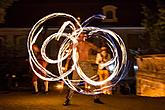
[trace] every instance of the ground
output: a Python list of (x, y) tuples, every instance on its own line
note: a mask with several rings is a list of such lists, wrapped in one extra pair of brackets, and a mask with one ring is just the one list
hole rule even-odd
[(133, 95), (110, 95), (112, 96), (105, 95), (101, 95), (100, 99), (106, 104), (95, 104), (93, 101), (93, 97), (79, 94), (75, 94), (72, 99), (71, 101), (71, 105), (69, 106), (64, 106), (62, 105), (65, 99), (65, 92), (52, 91), (47, 94), (48, 95), (41, 93), (39, 95), (33, 94), (31, 94), (31, 91), (16, 91), (8, 93), (0, 91), (0, 110), (165, 110), (165, 97), (163, 98), (157, 98), (141, 97)]

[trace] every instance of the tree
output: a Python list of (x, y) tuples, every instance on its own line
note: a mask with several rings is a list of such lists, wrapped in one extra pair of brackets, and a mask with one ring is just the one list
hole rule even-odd
[(159, 41), (160, 45), (159, 43), (160, 47), (161, 48), (165, 48), (165, 8), (164, 7), (160, 7), (158, 11), (159, 11), (158, 16), (159, 17), (157, 21), (156, 25), (158, 28), (159, 33), (158, 31), (159, 34)]
[(15, 0), (0, 0), (0, 23), (4, 23), (5, 22), (4, 18), (6, 14), (6, 9), (10, 6), (11, 6), (14, 1)]
[(164, 45), (165, 33), (165, 11), (164, 7), (157, 7), (157, 10), (150, 8), (145, 5), (142, 5), (142, 10), (143, 8), (142, 14), (144, 15), (144, 19), (143, 19), (141, 24), (142, 24), (143, 27), (144, 25), (145, 31), (150, 38), (149, 41), (150, 45), (150, 49), (155, 50), (159, 50), (156, 52), (159, 52), (164, 48), (165, 44)]

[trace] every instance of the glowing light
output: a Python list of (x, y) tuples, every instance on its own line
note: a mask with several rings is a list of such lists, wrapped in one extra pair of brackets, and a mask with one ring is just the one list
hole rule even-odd
[(139, 69), (137, 65), (135, 63), (133, 66), (135, 74), (136, 72), (137, 74), (138, 69)]
[[(94, 27), (87, 27), (87, 26), (91, 20), (99, 19), (103, 19), (106, 17), (102, 15), (95, 15), (91, 17), (86, 20), (80, 25), (79, 21), (71, 15), (63, 13), (54, 13), (44, 17), (41, 19), (34, 25), (29, 34), (27, 42), (27, 46), (29, 55), (29, 61), (32, 69), (37, 76), (44, 80), (53, 81), (58, 81), (62, 79), (70, 88), (80, 93), (85, 94), (89, 94), (89, 95), (102, 93), (103, 88), (108, 88), (115, 85), (118, 81), (124, 77), (127, 72), (127, 56), (126, 49), (124, 43), (120, 37), (119, 35), (118, 35), (114, 32), (110, 30), (106, 30)], [(112, 71), (112, 73), (108, 78), (102, 81), (92, 80), (93, 77), (89, 78), (82, 70), (78, 64), (77, 48), (78, 43), (77, 39), (82, 32), (88, 32), (87, 36), (97, 35), (97, 39), (99, 37), (105, 40), (110, 50), (112, 53), (113, 58), (100, 66), (105, 67), (112, 68), (111, 67), (113, 64), (113, 72), (111, 68), (110, 71)], [(57, 64), (59, 73), (59, 75), (56, 75), (51, 72), (45, 68), (38, 62), (36, 57), (32, 48), (32, 46), (36, 41), (38, 39), (39, 35), (43, 29), (42, 25), (47, 21), (47, 20), (52, 19), (57, 17), (62, 17), (70, 19), (69, 21), (64, 22), (60, 29), (59, 27), (58, 32), (52, 34), (46, 38), (41, 47), (41, 53), (43, 60), (51, 64)], [(59, 49), (58, 55), (56, 60), (49, 58), (46, 53), (46, 48), (49, 43), (53, 40), (59, 41), (60, 39), (61, 38), (65, 38), (61, 45)], [(73, 63), (70, 69), (64, 72), (64, 68), (62, 66), (64, 60), (68, 58), (70, 56), (73, 61)], [(86, 83), (92, 86), (99, 86), (102, 88), (94, 88), (89, 86), (90, 91), (86, 92), (86, 91), (79, 87), (80, 84), (81, 86), (81, 82)], [(69, 80), (68, 76), (73, 70), (77, 72), (81, 79), (79, 80)], [(46, 77), (38, 73), (34, 68), (37, 68), (43, 72), (46, 73)], [(103, 85), (110, 81), (113, 81), (110, 85), (102, 87), (102, 85)], [(71, 32), (66, 32), (64, 31), (66, 27), (70, 28)], [(61, 85), (58, 85), (59, 88), (61, 88)]]
[(56, 87), (58, 89), (63, 89), (64, 88), (64, 84), (62, 82), (61, 84), (57, 84)]

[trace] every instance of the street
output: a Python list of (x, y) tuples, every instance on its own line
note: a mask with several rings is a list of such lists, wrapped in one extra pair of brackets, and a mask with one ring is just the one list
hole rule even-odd
[(112, 96), (105, 95), (101, 95), (100, 98), (104, 103), (105, 104), (97, 104), (93, 102), (93, 97), (79, 94), (75, 94), (72, 99), (71, 101), (71, 105), (67, 106), (64, 106), (62, 105), (65, 100), (65, 92), (51, 91), (50, 90), (49, 94), (45, 94), (41, 93), (37, 95), (36, 94), (32, 94), (31, 91), (15, 91), (14, 92), (6, 93), (4, 92), (0, 92), (0, 110), (165, 110), (165, 98), (156, 98), (142, 97), (131, 95), (110, 95)]

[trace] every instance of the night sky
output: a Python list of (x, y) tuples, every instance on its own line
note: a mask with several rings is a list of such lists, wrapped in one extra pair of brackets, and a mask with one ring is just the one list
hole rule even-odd
[(154, 0), (15, 0), (15, 1), (12, 6), (7, 9), (7, 14), (5, 18), (6, 19), (6, 23), (2, 25), (5, 27), (31, 27), (36, 22), (43, 17), (49, 14), (56, 12), (62, 12), (70, 14), (74, 16), (75, 17), (81, 17), (83, 21), (84, 20), (91, 16), (95, 14), (102, 14), (102, 10), (101, 8), (106, 5), (114, 5), (118, 7), (117, 12), (118, 22), (116, 23), (106, 24), (104, 25), (117, 26), (141, 26), (140, 24), (142, 16), (141, 13), (141, 3), (146, 2), (144, 3), (153, 4), (153, 8), (155, 4), (156, 3), (152, 2)]

